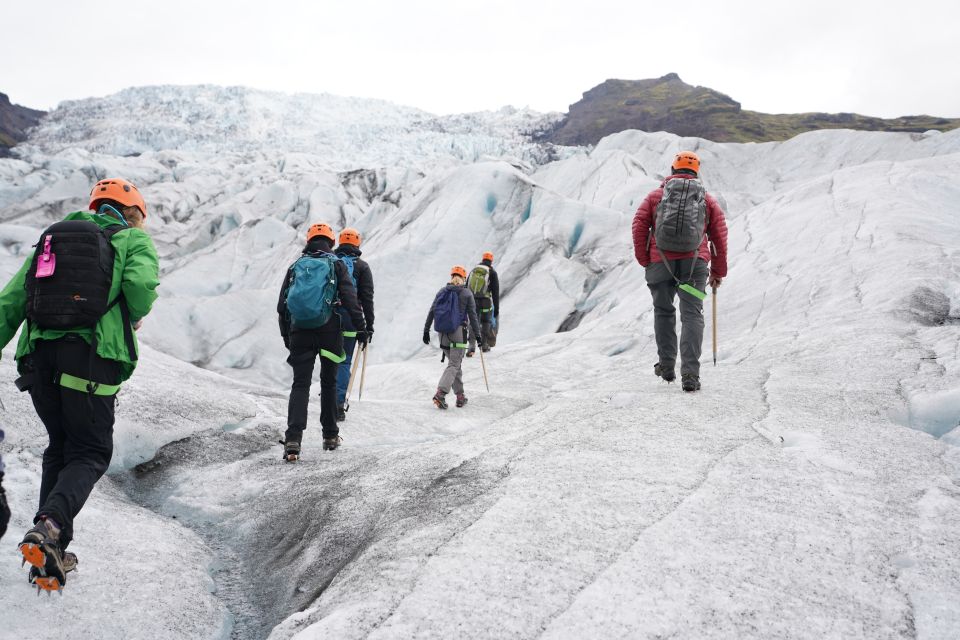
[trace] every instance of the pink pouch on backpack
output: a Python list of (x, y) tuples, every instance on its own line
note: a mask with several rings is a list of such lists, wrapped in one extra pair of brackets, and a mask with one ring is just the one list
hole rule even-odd
[(54, 275), (56, 264), (56, 256), (51, 249), (52, 235), (46, 235), (44, 241), (43, 251), (38, 259), (35, 278), (44, 278)]

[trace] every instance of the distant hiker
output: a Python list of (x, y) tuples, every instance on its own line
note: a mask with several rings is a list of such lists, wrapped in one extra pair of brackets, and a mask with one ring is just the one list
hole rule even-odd
[[(492, 266), (494, 255), (490, 251), (483, 253), (481, 263), (472, 269), (467, 280), (467, 285), (474, 296), (481, 327), (484, 343), (481, 348), (485, 353), (496, 345), (500, 308), (500, 291), (498, 274)], [(471, 339), (467, 357), (473, 357), (475, 350), (475, 341)]]
[(334, 311), (338, 303), (349, 316), (357, 333), (356, 340), (363, 346), (367, 342), (365, 321), (348, 268), (333, 252), (334, 234), (330, 226), (323, 224), (313, 224), (307, 232), (307, 242), (301, 256), (287, 271), (280, 292), (277, 308), (281, 335), (289, 351), (288, 364), (293, 368), (293, 381), (289, 399), (287, 428), (284, 438), (284, 460), (293, 461), (299, 458), (303, 432), (307, 426), (307, 414), (311, 381), (316, 359), (319, 354), (321, 362), (321, 421), (324, 450), (335, 450), (341, 442), (336, 419), (337, 395), (336, 388), (338, 365), (345, 360), (340, 315)]
[[(372, 341), (374, 317), (374, 287), (371, 269), (366, 261), (361, 258), (361, 237), (358, 231), (348, 227), (340, 232), (338, 246), (335, 253), (345, 265), (352, 279), (365, 319), (366, 327), (367, 345)], [(348, 408), (346, 396), (350, 377), (351, 364), (356, 342), (356, 330), (349, 315), (342, 306), (337, 307), (337, 312), (340, 317), (346, 359), (339, 366), (337, 377), (337, 421), (345, 421), (345, 413)]]
[(700, 390), (699, 372), (704, 324), (702, 308), (707, 284), (718, 288), (727, 271), (727, 228), (723, 211), (715, 198), (706, 192), (699, 179), (700, 161), (696, 154), (684, 151), (677, 154), (672, 165), (672, 175), (665, 178), (660, 187), (649, 193), (641, 204), (634, 218), (632, 229), (636, 259), (645, 269), (645, 279), (653, 297), (654, 311), (654, 327), (659, 359), (654, 368), (656, 374), (669, 383), (675, 379), (675, 366), (678, 348), (674, 299), (678, 292), (682, 328), (679, 344), (682, 389), (687, 392)]
[(148, 209), (136, 186), (122, 179), (100, 180), (91, 190), (89, 212), (75, 212), (44, 230), (33, 252), (0, 294), (0, 349), (7, 344), (24, 321), (15, 356), (20, 374), (17, 387), (29, 391), (37, 414), (48, 432), (49, 444), (43, 454), (39, 507), (33, 524), (18, 547), (31, 566), (29, 580), (41, 590), (60, 590), (66, 582), (66, 574), (77, 566), (76, 556), (66, 550), (72, 539), (74, 520), (112, 459), (115, 398), (122, 382), (131, 376), (137, 364), (138, 348), (134, 332), (157, 299), (158, 257), (150, 237), (142, 230)]
[(463, 386), (461, 365), (467, 345), (469, 320), (469, 340), (477, 339), (482, 349), (485, 341), (479, 333), (479, 324), (474, 297), (465, 285), (467, 273), (463, 266), (457, 265), (451, 268), (451, 280), (436, 295), (427, 317), (423, 333), (423, 343), (429, 345), (431, 325), (439, 334), (441, 347), (444, 351), (447, 365), (442, 374), (432, 402), (440, 409), (448, 409), (445, 396), (452, 388), (456, 395), (456, 407), (463, 407), (467, 402)]

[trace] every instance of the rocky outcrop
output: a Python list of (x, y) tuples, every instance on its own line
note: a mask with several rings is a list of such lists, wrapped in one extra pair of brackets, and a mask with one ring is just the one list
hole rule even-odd
[(583, 94), (583, 99), (570, 106), (568, 114), (557, 126), (541, 135), (542, 140), (563, 145), (594, 145), (606, 135), (629, 129), (637, 129), (650, 132), (664, 131), (683, 136), (699, 137), (719, 142), (758, 142), (787, 139), (804, 132), (821, 129), (847, 129), (881, 131), (922, 132), (933, 129), (944, 131), (960, 127), (960, 120), (925, 116), (906, 116), (894, 119), (883, 119), (847, 113), (766, 114), (742, 109), (739, 102), (713, 89), (685, 84), (676, 73), (670, 73), (660, 78), (643, 80), (608, 80)]
[(32, 109), (12, 104), (6, 94), (0, 92), (0, 157), (10, 156), (10, 149), (18, 143), (26, 140), (26, 131), (31, 127), (35, 126), (46, 112)]

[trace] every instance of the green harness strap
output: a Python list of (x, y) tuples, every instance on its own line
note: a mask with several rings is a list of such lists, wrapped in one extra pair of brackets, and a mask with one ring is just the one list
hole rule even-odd
[(357, 335), (357, 331), (342, 331), (342, 336), (344, 337), (351, 338), (355, 338)]
[(325, 357), (335, 363), (340, 364), (346, 360), (346, 353), (339, 355), (335, 354), (324, 349), (321, 349), (320, 352), (321, 357)]
[(122, 385), (110, 385), (102, 383), (91, 382), (85, 379), (70, 374), (62, 373), (59, 380), (60, 386), (84, 393), (91, 393), (98, 396), (111, 396), (116, 394)]
[(702, 292), (691, 285), (686, 283), (678, 284), (678, 289), (687, 293), (697, 298), (702, 301), (706, 299), (707, 295), (705, 292)]

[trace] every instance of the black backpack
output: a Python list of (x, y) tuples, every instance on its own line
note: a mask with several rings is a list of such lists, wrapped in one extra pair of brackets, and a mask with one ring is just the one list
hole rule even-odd
[(112, 235), (127, 228), (121, 225), (112, 225), (105, 229), (93, 222), (81, 220), (67, 220), (53, 224), (42, 233), (25, 281), (27, 300), (26, 314), (29, 321), (42, 329), (69, 329), (95, 326), (100, 319), (120, 299), (109, 300), (113, 274), (115, 254), (110, 239)]

